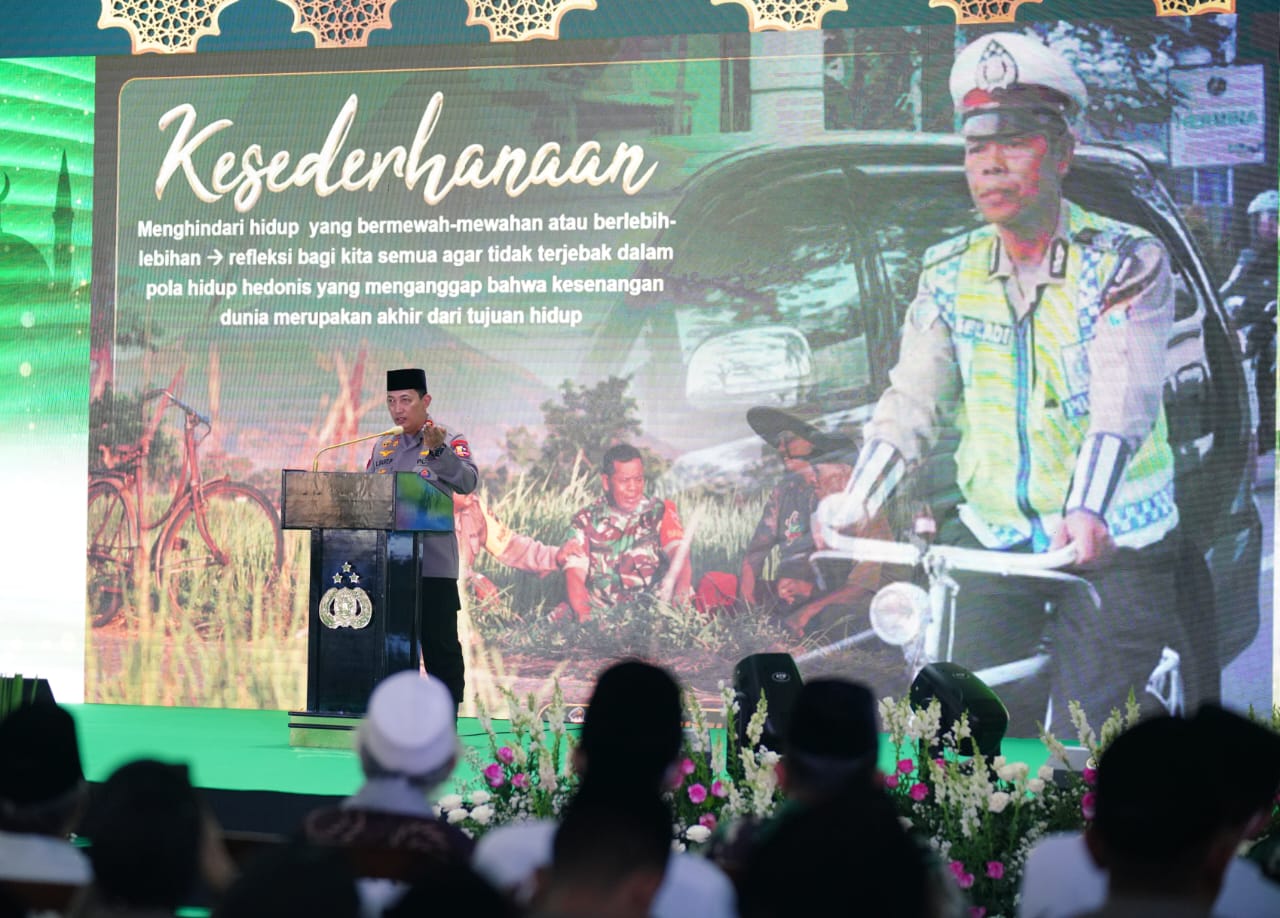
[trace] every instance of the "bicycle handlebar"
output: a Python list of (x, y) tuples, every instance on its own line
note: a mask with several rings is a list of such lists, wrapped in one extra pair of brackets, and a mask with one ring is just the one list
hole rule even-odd
[(211, 427), (211, 418), (188, 405), (180, 399), (173, 395), (168, 389), (156, 388), (143, 393), (142, 398), (144, 402), (163, 396), (168, 398), (171, 402), (200, 424)]
[(1056, 580), (1060, 569), (1075, 562), (1077, 554), (1075, 545), (1067, 545), (1053, 551), (1040, 553), (1020, 553), (942, 545), (934, 545), (923, 548), (907, 543), (841, 535), (824, 527), (821, 538), (831, 549), (814, 553), (813, 558), (829, 557), (909, 566), (930, 566), (938, 562), (948, 568), (1007, 576), (1050, 577)]

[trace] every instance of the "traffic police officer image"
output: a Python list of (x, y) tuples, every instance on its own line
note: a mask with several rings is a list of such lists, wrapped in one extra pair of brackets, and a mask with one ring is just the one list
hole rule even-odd
[[(415, 472), (432, 486), (449, 495), (474, 493), (480, 479), (465, 434), (447, 429), (433, 420), (429, 412), (432, 397), (428, 392), (425, 371), (416, 367), (387, 371), (387, 407), (393, 423), (403, 428), (403, 433), (378, 439), (365, 468), (369, 473)], [(459, 572), (459, 552), (455, 532), (419, 532), (418, 541), (421, 560), (416, 629), (425, 668), (448, 687), (456, 707), (462, 703), (465, 687), (464, 658), (458, 635), (457, 618), (461, 606), (457, 583)]]
[[(1100, 723), (1133, 692), (1142, 706), (1160, 709), (1160, 699), (1144, 689), (1156, 668), (1184, 652), (1185, 638), (1175, 615), (1174, 566), (1178, 514), (1162, 398), (1167, 343), (1173, 318), (1173, 286), (1166, 250), (1148, 231), (1085, 210), (1063, 197), (1063, 181), (1072, 165), (1076, 125), (1088, 102), (1086, 87), (1062, 55), (1026, 34), (991, 33), (960, 51), (951, 70), (950, 91), (964, 141), (964, 167), (971, 199), (986, 224), (935, 246), (926, 253), (916, 295), (907, 309), (898, 362), (864, 432), (864, 444), (848, 488), (822, 501), (819, 518), (838, 528), (864, 529), (906, 475), (920, 466), (944, 430), (955, 428), (958, 507), (940, 522), (939, 542), (1014, 552), (1040, 552), (1068, 545), (1075, 548), (1075, 566), (1098, 593), (1100, 609), (1084, 590), (1057, 583), (960, 574), (953, 661), (971, 671), (1034, 654), (1046, 639), (1052, 655), (1048, 689), (1057, 718), (1065, 718), (1067, 700), (1078, 700), (1092, 723)], [(1002, 690), (1015, 733), (1044, 720), (1047, 706)]]

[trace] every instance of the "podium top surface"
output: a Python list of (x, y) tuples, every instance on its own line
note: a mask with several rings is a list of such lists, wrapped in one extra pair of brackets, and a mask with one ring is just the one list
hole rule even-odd
[(281, 527), (288, 529), (359, 529), (401, 531), (451, 531), (453, 527), (453, 498), (412, 472), (399, 472), (392, 475), (378, 475), (359, 472), (316, 472), (287, 469), (282, 472)]

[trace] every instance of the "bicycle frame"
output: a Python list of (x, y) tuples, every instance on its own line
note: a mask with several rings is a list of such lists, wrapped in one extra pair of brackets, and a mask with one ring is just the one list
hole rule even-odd
[[(1097, 609), (1101, 604), (1096, 590), (1087, 579), (1060, 569), (1075, 562), (1075, 548), (1069, 545), (1051, 552), (1026, 554), (912, 542), (891, 542), (843, 535), (824, 526), (820, 532), (822, 543), (831, 547), (814, 553), (810, 560), (835, 559), (903, 566), (924, 572), (929, 584), (927, 592), (915, 584), (899, 582), (883, 588), (872, 602), (871, 616), (872, 628), (796, 657), (798, 664), (874, 638), (902, 647), (909, 676), (913, 681), (923, 667), (936, 661), (952, 661), (956, 631), (964, 624), (958, 620), (956, 603), (959, 587), (951, 572), (958, 571), (1063, 582), (1084, 588)], [(1178, 653), (1166, 647), (1160, 661), (1149, 677), (1146, 688), (1170, 712), (1185, 708)], [(975, 671), (974, 675), (992, 688), (1017, 682), (1038, 674), (1051, 664), (1051, 654), (1043, 651)], [(1050, 702), (1044, 723), (1048, 728), (1053, 710)]]

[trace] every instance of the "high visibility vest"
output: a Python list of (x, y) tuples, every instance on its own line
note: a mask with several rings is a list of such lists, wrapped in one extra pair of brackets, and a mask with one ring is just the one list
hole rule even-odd
[[(1150, 235), (1139, 228), (1102, 217), (1068, 203), (1068, 245), (1049, 256), (1065, 259), (1063, 284), (1044, 284), (1038, 303), (1019, 321), (1006, 297), (1003, 278), (993, 274), (999, 237), (990, 225), (936, 246), (926, 253), (924, 278), (942, 320), (950, 329), (964, 393), (956, 415), (961, 438), (957, 452), (958, 484), (965, 499), (960, 515), (981, 542), (991, 548), (1007, 548), (1030, 540), (1033, 547), (1042, 550), (1059, 524), (1078, 452), (1089, 428), (1091, 371), (1088, 348), (1098, 322), (1126, 322), (1123, 310), (1104, 311), (1105, 286), (1129, 247)], [(1151, 431), (1132, 455), (1105, 515), (1116, 544), (1137, 548), (1158, 540), (1178, 523), (1173, 481), (1173, 454), (1168, 444), (1165, 414), (1162, 406)]]

